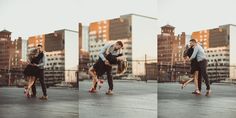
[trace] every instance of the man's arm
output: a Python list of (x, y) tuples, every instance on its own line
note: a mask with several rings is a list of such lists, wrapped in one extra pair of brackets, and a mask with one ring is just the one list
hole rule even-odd
[(107, 59), (105, 57), (104, 54), (106, 51), (111, 45), (110, 44), (106, 44), (100, 51), (99, 53), (99, 57), (104, 61)]
[(118, 57), (125, 55), (123, 54), (123, 50), (121, 48), (119, 51), (119, 54), (116, 56)]
[(199, 47), (197, 46), (195, 46), (194, 50), (190, 58), (189, 59), (191, 60), (195, 58), (199, 49)]
[(45, 53), (42, 59), (41, 63), (37, 64), (38, 68), (39, 67), (45, 66), (46, 62), (46, 60)]

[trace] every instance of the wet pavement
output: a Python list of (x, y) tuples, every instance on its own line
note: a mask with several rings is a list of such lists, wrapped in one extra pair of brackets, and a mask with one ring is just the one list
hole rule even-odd
[(82, 81), (81, 83), (80, 81), (79, 100), (79, 117), (82, 118), (157, 118), (157, 82), (155, 81), (150, 81), (147, 83), (140, 81), (114, 81), (114, 95), (110, 96), (104, 94), (108, 88), (107, 82), (106, 80), (102, 88), (98, 92), (94, 94), (88, 93), (88, 90), (91, 85), (91, 81)]
[(234, 85), (222, 84), (214, 84), (211, 86), (212, 90), (212, 95), (209, 97), (204, 96), (205, 92), (205, 84), (203, 84), (203, 95), (199, 96), (192, 95), (191, 93), (194, 89), (193, 83), (189, 85), (183, 90), (180, 89), (180, 84), (176, 83), (161, 83), (163, 84), (158, 84), (158, 118), (235, 118), (236, 116), (236, 86)]
[[(49, 99), (46, 101), (39, 100), (38, 98), (33, 98), (29, 99), (24, 96), (23, 93), (23, 88), (17, 88), (13, 87), (9, 88), (7, 87), (3, 87), (5, 88), (0, 88), (0, 118), (78, 118), (78, 90), (74, 89), (66, 88), (52, 88), (48, 89), (48, 93)], [(41, 88), (37, 88), (38, 94), (39, 97), (42, 93), (41, 92)]]

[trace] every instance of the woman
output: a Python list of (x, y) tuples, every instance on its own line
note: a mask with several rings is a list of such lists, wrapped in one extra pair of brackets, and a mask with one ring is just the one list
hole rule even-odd
[(28, 59), (27, 64), (28, 64), (25, 69), (24, 72), (23, 72), (28, 81), (28, 84), (26, 88), (25, 89), (25, 95), (28, 97), (32, 96), (31, 95), (31, 88), (35, 81), (37, 77), (39, 70), (39, 68), (35, 65), (39, 63), (40, 54), (39, 57), (38, 55), (37, 57), (38, 53), (37, 49), (33, 49), (28, 56)]
[[(199, 95), (200, 93), (199, 89), (198, 88), (198, 79), (199, 69), (200, 71), (196, 57), (195, 59), (191, 60), (191, 68), (190, 72), (193, 76), (193, 78), (189, 80), (180, 82), (182, 83), (181, 89), (182, 87), (182, 90), (185, 86), (193, 80), (194, 80), (195, 87), (195, 91), (192, 93)], [(187, 59), (185, 58), (190, 58), (194, 50), (194, 47), (190, 47), (190, 49), (187, 45), (186, 47), (186, 50), (184, 52), (184, 58)]]
[(117, 74), (123, 74), (127, 68), (127, 62), (125, 57), (120, 55), (116, 56), (113, 55), (109, 53), (105, 57), (109, 62), (109, 64), (108, 65), (104, 63), (101, 59), (100, 57), (99, 60), (89, 69), (89, 73), (93, 80), (92, 86), (90, 90), (88, 91), (92, 93), (96, 92), (96, 89), (98, 83), (99, 89), (100, 89), (103, 83), (103, 80), (99, 79), (99, 77), (100, 77), (106, 72), (106, 68), (108, 68), (113, 65), (118, 65), (117, 70)]

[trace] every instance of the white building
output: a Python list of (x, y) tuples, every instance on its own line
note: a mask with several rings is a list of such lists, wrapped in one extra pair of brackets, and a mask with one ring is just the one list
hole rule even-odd
[(79, 62), (79, 47), (78, 32), (76, 31), (68, 30), (64, 30), (64, 51), (65, 55), (64, 59), (65, 67), (65, 82), (77, 82), (77, 74)]
[(64, 56), (64, 51), (53, 51), (51, 52), (45, 52), (47, 63), (44, 68), (45, 68), (45, 72), (44, 73), (46, 79), (47, 77), (47, 82), (48, 84), (59, 83), (65, 79), (64, 73), (65, 69)]
[(228, 25), (224, 25), (220, 26), (220, 28), (224, 28), (227, 29), (228, 38), (229, 42), (229, 53), (230, 57), (229, 58), (230, 68), (230, 72), (229, 81), (236, 81), (236, 53), (234, 52), (236, 49), (236, 25), (230, 24), (226, 24)]
[(229, 78), (229, 47), (217, 47), (215, 48), (209, 48), (205, 50), (208, 61), (208, 65), (207, 70), (209, 79), (212, 80), (228, 80)]

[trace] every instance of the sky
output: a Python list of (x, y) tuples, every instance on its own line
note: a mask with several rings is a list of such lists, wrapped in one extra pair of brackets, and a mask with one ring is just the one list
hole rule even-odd
[(12, 32), (12, 40), (18, 37), (22, 37), (26, 39), (30, 36), (53, 32), (53, 31), (61, 29), (65, 29), (78, 30), (77, 26), (80, 21), (85, 25), (87, 25), (91, 22), (103, 20), (107, 19), (116, 18), (122, 15), (133, 13), (139, 14), (152, 17), (157, 17), (157, 8), (158, 0), (0, 0), (0, 30), (6, 29)]
[[(236, 1), (234, 0), (158, 0), (157, 10), (158, 26), (159, 27), (163, 26), (164, 25), (169, 24), (175, 27), (175, 32), (179, 34), (182, 32), (185, 32), (190, 35), (193, 31), (197, 31), (206, 29), (215, 28), (219, 27), (220, 25), (229, 24), (236, 24), (236, 13), (235, 15), (236, 9)], [(158, 28), (159, 30), (158, 32), (160, 33), (160, 28)]]

